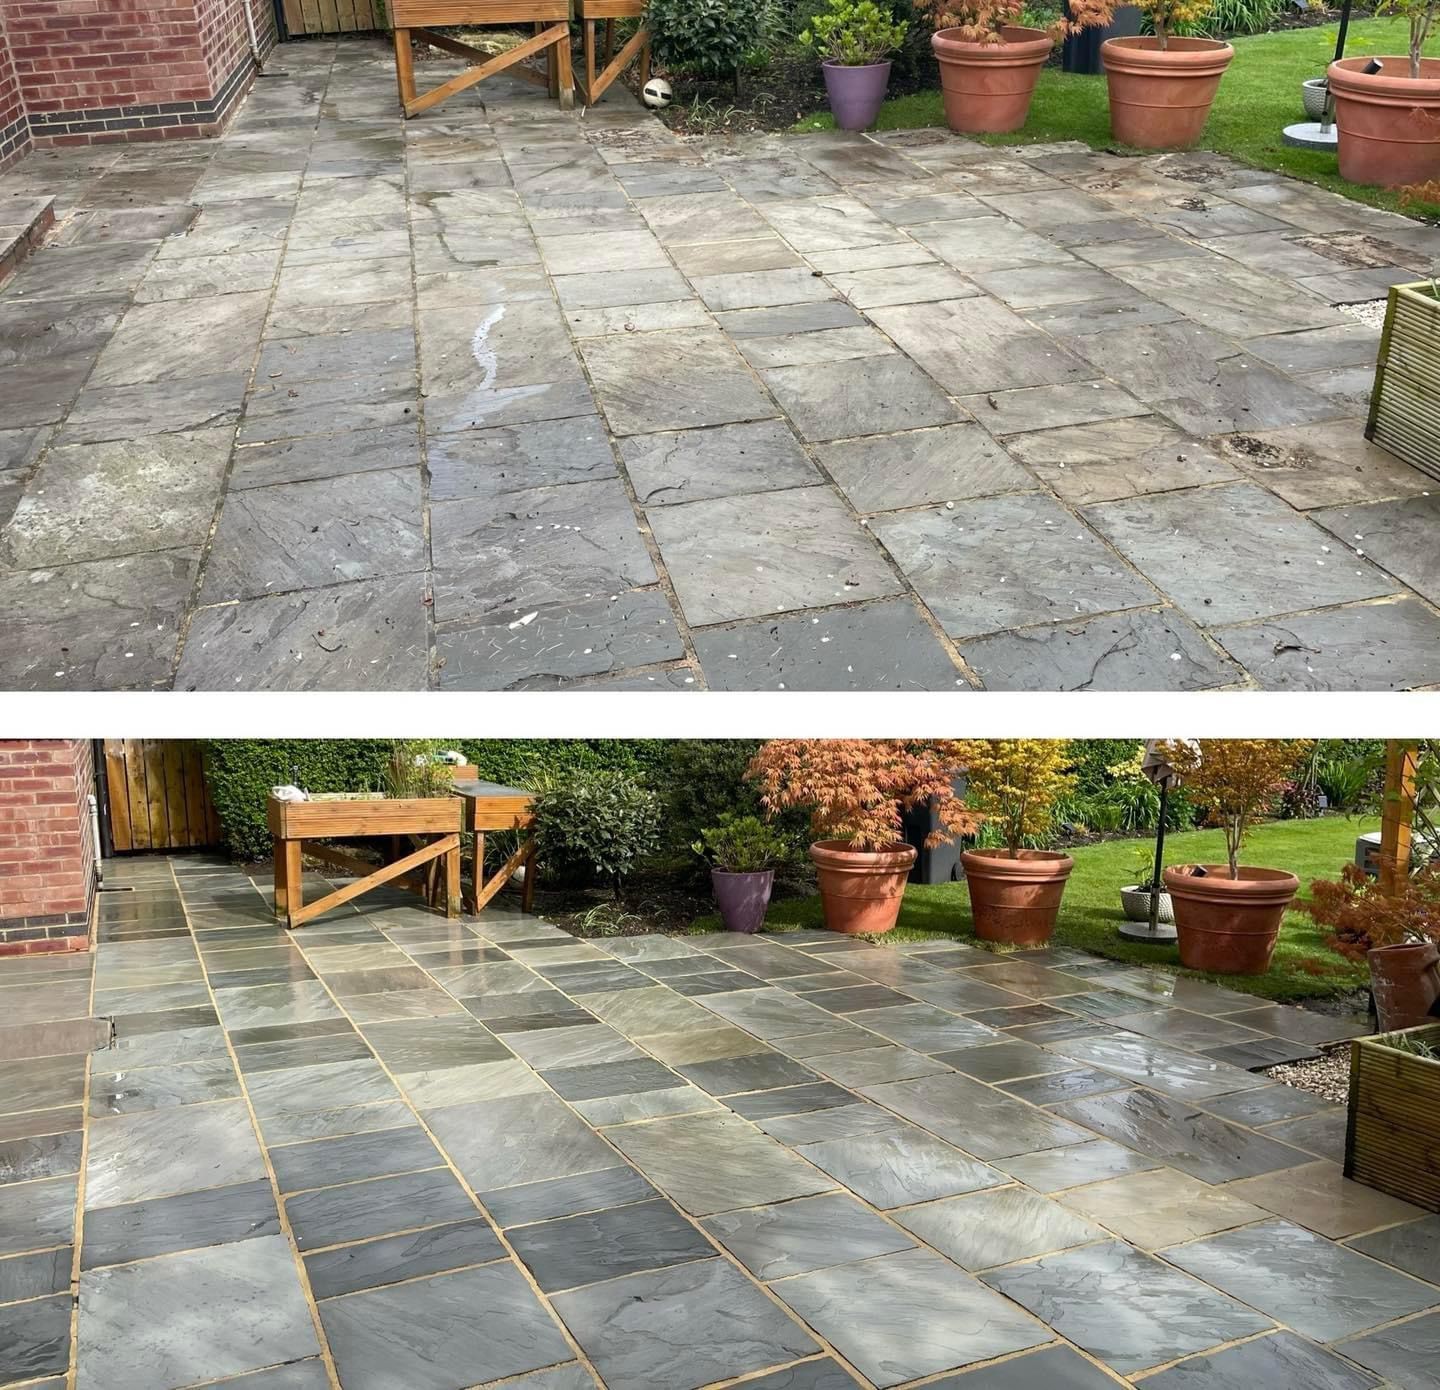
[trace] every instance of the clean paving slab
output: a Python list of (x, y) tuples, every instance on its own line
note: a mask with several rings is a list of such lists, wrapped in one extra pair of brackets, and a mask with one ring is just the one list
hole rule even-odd
[(1379, 1384), (1378, 1378), (1359, 1369), (1329, 1351), (1285, 1330), (1243, 1344), (1184, 1360), (1146, 1380), (1153, 1390), (1246, 1390), (1258, 1384), (1307, 1386), (1317, 1390), (1366, 1390)]
[(1001, 1185), (1007, 1181), (1004, 1174), (915, 1126), (903, 1125), (887, 1131), (833, 1139), (804, 1145), (799, 1150), (809, 1161), (879, 1209), (890, 1209)]
[(897, 1222), (966, 1270), (977, 1271), (1104, 1239), (1108, 1234), (1088, 1221), (1077, 1217), (1057, 1203), (1017, 1186), (1008, 1186), (912, 1207), (896, 1215)]
[(1410, 1313), (1433, 1308), (1440, 1302), (1440, 1290), (1285, 1221), (1270, 1221), (1163, 1251), (1166, 1259), (1312, 1339), (1327, 1342), (1359, 1333)]
[(1440, 1313), (1432, 1313), (1402, 1322), (1382, 1330), (1346, 1340), (1337, 1345), (1337, 1351), (1393, 1382), (1417, 1390), (1433, 1390), (1440, 1382), (1435, 1370), (1440, 1354)]
[(664, 1270), (634, 1274), (554, 1296), (554, 1307), (605, 1383), (640, 1390), (695, 1390), (716, 1380), (782, 1365), (820, 1351), (820, 1345), (727, 1261), (715, 1258)]
[(1048, 1326), (1124, 1375), (1272, 1328), (1271, 1321), (1198, 1280), (1118, 1242), (1091, 1245), (984, 1274), (983, 1281), (1043, 1319)]
[(837, 1193), (724, 1213), (703, 1222), (704, 1228), (758, 1278), (767, 1281), (913, 1248), (915, 1243), (905, 1233), (875, 1214), (849, 1194)]
[[(772, 1286), (775, 1292), (877, 1386), (886, 1387), (1031, 1347), (1051, 1339), (1047, 1328), (930, 1251), (915, 1249), (781, 1280)], [(871, 1315), (856, 1319), (855, 1308), (862, 1298)]]

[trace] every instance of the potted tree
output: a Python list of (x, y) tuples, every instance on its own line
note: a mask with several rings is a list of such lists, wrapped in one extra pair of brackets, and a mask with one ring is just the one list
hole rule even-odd
[(1305, 740), (1212, 739), (1167, 744), (1171, 760), (1184, 779), (1192, 800), (1218, 818), (1225, 832), (1227, 864), (1186, 864), (1165, 869), (1163, 879), (1172, 899), (1181, 965), (1191, 969), (1228, 974), (1263, 974), (1268, 968), (1283, 917), (1299, 887), (1298, 879), (1288, 871), (1239, 865), (1239, 854), (1255, 818), (1272, 800), (1310, 746)]
[(713, 890), (725, 929), (735, 932), (754, 933), (762, 926), (772, 891), (775, 866), (787, 858), (790, 850), (784, 838), (753, 815), (740, 816), (726, 813), (714, 827), (705, 828), (691, 848), (709, 863)]
[(1338, 59), (1328, 69), (1329, 86), (1334, 102), (1338, 141), (1338, 167), (1341, 177), (1355, 183), (1393, 187), (1422, 184), (1440, 177), (1440, 59), (1423, 57), (1423, 49), (1440, 9), (1440, 0), (1380, 0), (1375, 13), (1404, 15), (1409, 21), (1409, 55)]
[(1026, 841), (1047, 835), (1053, 826), (1056, 801), (1074, 786), (1074, 777), (1066, 771), (1069, 747), (1064, 741), (1039, 739), (970, 740), (964, 747), (970, 805), (984, 814), (1002, 842), (999, 847), (967, 849), (961, 857), (969, 892), (976, 935), (984, 940), (1026, 946), (1042, 945), (1052, 936), (1066, 880), (1075, 864), (1071, 856), (1026, 846)]
[(916, 9), (928, 13), (935, 27), (931, 43), (940, 68), (944, 109), (949, 128), (960, 133), (1002, 133), (1017, 130), (1025, 123), (1038, 78), (1057, 37), (1109, 22), (1113, 11), (1113, 0), (1072, 0), (1065, 16), (1046, 29), (1027, 27), (1020, 22), (1026, 9), (1025, 0), (917, 0)]
[(1121, 144), (1144, 149), (1185, 148), (1199, 141), (1223, 74), (1235, 55), (1231, 44), (1208, 38), (1178, 35), (1177, 28), (1197, 24), (1210, 14), (1214, 0), (1141, 0), (1141, 8), (1152, 24), (1153, 34), (1107, 39), (1101, 48), (1108, 89), (1112, 134)]
[(819, 55), (832, 113), (839, 129), (857, 131), (868, 129), (875, 121), (887, 91), (891, 68), (888, 56), (903, 44), (909, 21), (893, 19), (891, 13), (869, 0), (827, 0), (827, 8), (813, 16), (808, 27), (799, 36), (799, 42)]
[(1305, 911), (1320, 925), (1330, 929), (1329, 944), (1348, 959), (1368, 962), (1376, 1017), (1381, 1031), (1406, 1029), (1430, 1023), (1440, 997), (1440, 866), (1429, 865), (1416, 875), (1402, 874), (1394, 892), (1387, 892), (1355, 864), (1347, 864), (1339, 881), (1314, 881)]
[(961, 765), (960, 745), (954, 741), (797, 739), (768, 741), (757, 751), (746, 774), (758, 783), (766, 811), (773, 814), (794, 808), (808, 809), (815, 838), (808, 851), (816, 867), (825, 925), (832, 930), (849, 934), (879, 934), (894, 928), (916, 849), (902, 840), (902, 810), (932, 798), (941, 824), (931, 837), (936, 842), (974, 830), (978, 822), (953, 793), (954, 778)]

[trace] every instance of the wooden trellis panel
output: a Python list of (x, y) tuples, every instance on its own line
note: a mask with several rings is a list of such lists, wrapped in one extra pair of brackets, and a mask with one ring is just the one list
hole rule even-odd
[(382, 0), (282, 0), (286, 29), (291, 36), (372, 31), (387, 29)]
[(209, 846), (220, 843), (220, 826), (204, 780), (203, 747), (198, 741), (105, 739), (104, 748), (111, 838), (115, 852), (156, 851)]

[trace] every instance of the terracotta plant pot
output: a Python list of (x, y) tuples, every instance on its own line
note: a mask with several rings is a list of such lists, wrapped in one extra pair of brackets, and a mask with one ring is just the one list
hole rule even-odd
[(730, 872), (711, 867), (712, 887), (724, 926), (729, 932), (754, 933), (762, 927), (772, 890), (774, 874), (773, 870), (746, 872)]
[(1231, 45), (1211, 39), (1171, 37), (1163, 50), (1153, 36), (1110, 38), (1100, 47), (1108, 85), (1112, 134), (1121, 144), (1144, 149), (1170, 149), (1190, 147), (1200, 139), (1223, 74), (1235, 54)]
[(1366, 952), (1380, 1032), (1390, 1032), (1421, 1026), (1433, 1021), (1433, 1010), (1440, 997), (1440, 950), (1433, 942), (1400, 944), (1376, 948)]
[(847, 841), (816, 841), (808, 850), (816, 867), (825, 925), (830, 930), (847, 934), (880, 934), (891, 930), (897, 921), (908, 875), (917, 855), (913, 847), (899, 842), (879, 851), (854, 850)]
[(1049, 851), (1021, 850), (1013, 859), (1006, 850), (966, 851), (961, 856), (971, 903), (976, 935), (982, 940), (1028, 946), (1045, 944), (1053, 933), (1064, 888), (1075, 861), (1068, 855)]
[(1382, 56), (1383, 72), (1366, 75), (1362, 70), (1371, 58), (1351, 58), (1332, 63), (1328, 71), (1338, 134), (1338, 166), (1341, 177), (1357, 184), (1398, 187), (1440, 178), (1440, 58), (1422, 58), (1420, 79), (1410, 77), (1409, 57)]
[[(1188, 968), (1224, 974), (1263, 974), (1268, 969), (1283, 917), (1299, 888), (1298, 878), (1287, 871), (1240, 866), (1238, 879), (1230, 879), (1227, 865), (1181, 865), (1164, 870), (1164, 884), (1172, 899), (1181, 965)], [(1193, 871), (1201, 866), (1206, 871), (1202, 877)]]
[(942, 29), (932, 35), (932, 47), (940, 67), (943, 101), (947, 123), (952, 130), (964, 133), (1002, 133), (1016, 130), (1025, 124), (1038, 77), (1054, 43), (1042, 30), (1014, 26), (1003, 29), (1004, 43), (989, 44), (968, 43), (957, 38), (955, 29)]
[(863, 131), (873, 125), (885, 99), (892, 63), (887, 60), (879, 63), (862, 65), (846, 65), (828, 61), (821, 64), (831, 111), (839, 129), (851, 131)]

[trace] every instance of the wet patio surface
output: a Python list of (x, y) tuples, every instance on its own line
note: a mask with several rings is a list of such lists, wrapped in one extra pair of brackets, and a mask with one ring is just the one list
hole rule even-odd
[[(997, 956), (952, 941), (875, 947), (822, 932), (582, 940), (504, 909), (449, 924), (398, 897), (361, 900), (287, 936), (270, 915), (263, 884), (217, 861), (188, 857), (112, 865), (95, 954), (2, 963), (6, 1023), (34, 1027), (5, 1039), (22, 1056), (0, 1070), (0, 1383), (125, 1390), (232, 1384), (245, 1390), (691, 1390), (741, 1382), (758, 1390), (1434, 1386), (1440, 1303), (1440, 1218), (1346, 1181), (1337, 1166), (1344, 1112), (1245, 1069), (1282, 1055), (1302, 1056), (1358, 1025), (1065, 950)], [(115, 1044), (89, 1054), (14, 1046), (44, 1022), (113, 1018)]]
[(1440, 231), (1208, 154), (1121, 158), (1070, 145), (991, 149), (942, 132), (680, 140), (615, 88), (597, 110), (564, 116), (535, 89), (497, 80), (407, 124), (398, 117), (389, 51), (362, 41), (282, 46), (226, 135), (214, 142), (33, 154), (0, 179), (0, 208), (56, 197), (57, 227), (0, 293), (0, 679), (7, 688), (1205, 689), (1386, 689), (1440, 684), (1436, 485), (1362, 439), (1378, 331), (1340, 309), (1440, 266)]

